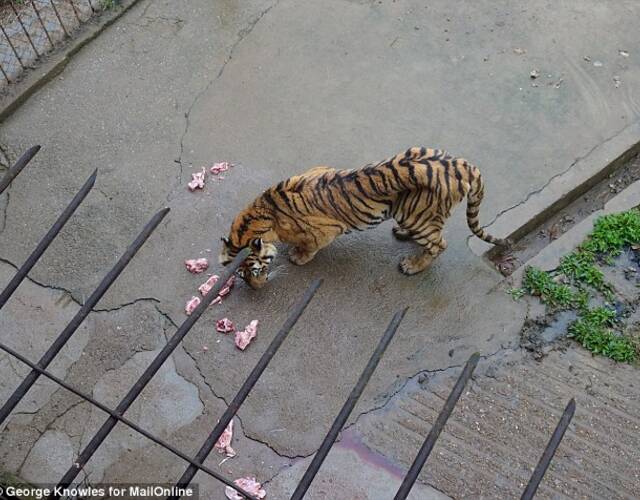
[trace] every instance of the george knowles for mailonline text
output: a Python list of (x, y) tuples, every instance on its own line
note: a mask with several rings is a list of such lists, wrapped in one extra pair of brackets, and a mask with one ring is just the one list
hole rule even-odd
[(103, 499), (119, 498), (126, 499), (132, 498), (145, 499), (165, 498), (169, 496), (177, 496), (199, 500), (197, 484), (186, 487), (178, 487), (174, 485), (144, 484), (113, 484), (92, 486), (88, 485), (64, 487), (54, 486), (49, 487), (27, 486), (0, 486), (0, 494), (8, 498), (21, 498), (25, 497), (40, 500), (53, 496), (60, 498)]

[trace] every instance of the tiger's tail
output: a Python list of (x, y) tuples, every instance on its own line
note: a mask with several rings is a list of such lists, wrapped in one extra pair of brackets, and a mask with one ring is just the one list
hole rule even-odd
[(470, 188), (467, 194), (467, 205), (466, 214), (468, 226), (474, 235), (486, 242), (500, 246), (510, 246), (510, 241), (497, 238), (489, 234), (480, 227), (479, 216), (480, 206), (482, 202), (484, 194), (484, 185), (481, 173), (477, 167), (471, 166), (469, 171), (470, 175)]

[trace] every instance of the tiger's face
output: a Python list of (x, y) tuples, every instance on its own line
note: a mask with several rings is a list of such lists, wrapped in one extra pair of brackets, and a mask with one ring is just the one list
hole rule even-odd
[[(268, 280), (269, 270), (269, 266), (277, 254), (277, 250), (274, 244), (264, 242), (261, 238), (256, 238), (250, 241), (249, 246), (251, 250), (250, 254), (236, 272), (251, 288), (258, 289), (264, 286)], [(222, 237), (223, 245), (219, 257), (219, 262), (223, 265), (228, 265), (239, 252), (241, 248), (235, 247), (228, 238)]]

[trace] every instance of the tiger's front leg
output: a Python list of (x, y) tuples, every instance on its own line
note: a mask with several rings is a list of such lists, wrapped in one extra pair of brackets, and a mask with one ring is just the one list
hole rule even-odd
[(319, 250), (327, 246), (334, 241), (336, 237), (340, 235), (342, 231), (338, 225), (329, 229), (321, 230), (313, 233), (301, 234), (296, 235), (295, 240), (288, 242), (293, 246), (289, 253), (289, 258), (291, 262), (297, 265), (303, 265), (311, 261), (315, 256)]
[(305, 246), (296, 246), (290, 249), (289, 258), (291, 262), (297, 265), (303, 265), (309, 262), (314, 258), (318, 251), (318, 249), (313, 250)]
[(423, 271), (428, 268), (431, 264), (447, 247), (447, 243), (442, 236), (440, 231), (430, 234), (428, 229), (419, 233), (412, 235), (412, 239), (422, 246), (423, 250), (421, 253), (404, 257), (399, 264), (400, 271), (407, 275), (412, 275)]

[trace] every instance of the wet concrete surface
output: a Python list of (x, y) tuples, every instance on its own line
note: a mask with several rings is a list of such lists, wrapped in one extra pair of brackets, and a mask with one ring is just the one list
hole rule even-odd
[[(552, 8), (544, 1), (514, 8), (509, 2), (477, 2), (458, 13), (448, 3), (331, 1), (300, 4), (295, 2), (144, 1), (78, 55), (61, 76), (47, 85), (0, 128), (0, 142), (11, 160), (35, 142), (44, 148), (2, 199), (1, 259), (18, 266), (95, 166), (100, 170), (96, 188), (32, 272), (42, 294), (54, 286), (66, 290), (78, 306), (156, 210), (167, 204), (173, 210), (103, 300), (96, 315), (110, 332), (118, 314), (147, 311), (150, 317), (129, 332), (129, 340), (95, 334), (84, 349), (99, 362), (76, 361), (66, 376), (93, 392), (108, 370), (125, 373), (135, 360), (157, 349), (184, 319), (183, 305), (204, 279), (185, 272), (183, 259), (215, 255), (235, 213), (268, 185), (316, 164), (353, 167), (383, 158), (415, 144), (445, 148), (478, 164), (484, 172), (487, 196), (480, 218), (486, 222), (518, 203), (602, 142), (639, 120), (640, 107), (632, 90), (640, 79), (639, 51), (624, 59), (617, 50), (638, 45), (632, 21), (636, 3), (573, 2)], [(467, 248), (468, 229), (459, 210), (445, 229), (449, 247), (428, 272), (408, 279), (397, 272), (397, 262), (412, 246), (392, 240), (389, 223), (372, 231), (342, 238), (303, 268), (288, 264), (284, 251), (277, 261), (278, 274), (266, 288), (255, 293), (239, 285), (223, 303), (210, 309), (189, 334), (173, 361), (179, 387), (197, 387), (201, 408), (192, 396), (187, 406), (195, 410), (170, 429), (155, 426), (186, 452), (194, 453), (312, 278), (323, 277), (324, 285), (239, 413), (238, 457), (219, 466), (232, 477), (251, 474), (266, 482), (283, 467), (314, 453), (394, 312), (407, 304), (411, 308), (350, 420), (382, 407), (416, 375), (460, 365), (476, 350), (486, 357), (517, 346), (527, 307), (513, 301), (500, 287), (501, 276)], [(38, 411), (38, 425), (14, 420), (0, 438), (0, 464), (17, 473), (46, 428), (61, 428), (77, 454), (84, 439), (68, 422), (71, 417), (88, 423), (91, 409), (58, 393)], [(124, 446), (128, 438), (119, 434), (114, 445), (88, 465), (86, 473), (107, 480), (178, 478), (184, 463), (151, 445)], [(260, 319), (258, 339), (243, 353), (214, 331), (214, 320), (226, 315), (239, 325)], [(221, 159), (237, 163), (221, 182), (209, 182), (203, 192), (189, 193), (185, 186), (193, 170)], [(197, 479), (215, 499), (221, 486), (199, 474)], [(532, 87), (529, 73), (534, 67), (542, 71), (539, 87)], [(14, 299), (29, 300), (32, 284), (24, 284)], [(139, 328), (150, 336), (143, 345), (133, 345)], [(623, 86), (614, 88), (611, 74), (622, 74)], [(582, 57), (604, 60), (604, 67), (595, 67)], [(166, 408), (151, 405), (161, 421)], [(15, 324), (21, 314), (2, 311)], [(207, 464), (218, 467), (220, 456), (212, 456)]]

